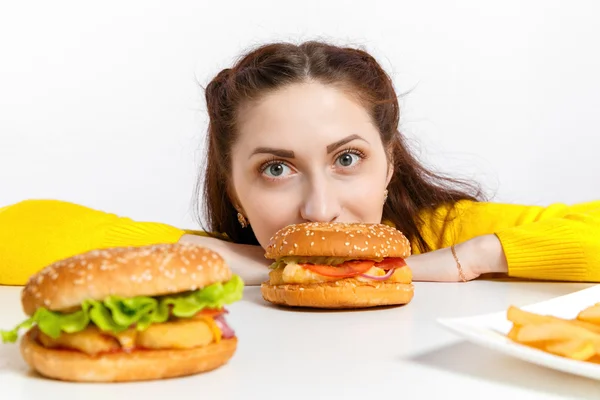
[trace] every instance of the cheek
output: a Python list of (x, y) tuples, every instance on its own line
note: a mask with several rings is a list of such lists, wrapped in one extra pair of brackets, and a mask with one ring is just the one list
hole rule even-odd
[(366, 180), (359, 183), (357, 182), (349, 190), (345, 190), (343, 200), (344, 209), (351, 214), (356, 219), (362, 222), (369, 223), (378, 223), (381, 219), (384, 201), (385, 182), (379, 182), (371, 180)]
[(386, 188), (387, 166), (382, 165), (356, 177), (349, 181), (344, 183), (344, 187), (338, 190), (343, 207), (350, 215), (351, 219), (367, 223), (377, 223), (381, 222), (384, 202), (384, 192)]
[(239, 184), (235, 184), (236, 193), (245, 213), (251, 224), (249, 229), (252, 229), (261, 246), (264, 248), (268, 245), (270, 239), (275, 232), (289, 224), (297, 222), (298, 206), (298, 202), (299, 196), (295, 194), (294, 190), (273, 190), (265, 187), (259, 182), (254, 182), (250, 180), (241, 180)]

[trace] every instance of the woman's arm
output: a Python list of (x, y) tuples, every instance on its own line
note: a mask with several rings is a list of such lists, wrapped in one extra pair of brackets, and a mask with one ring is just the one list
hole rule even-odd
[(455, 246), (455, 251), (464, 275), (460, 274), (457, 262), (452, 254), (450, 247), (435, 250), (427, 253), (414, 255), (406, 259), (407, 263), (411, 268), (414, 281), (456, 282), (463, 280), (473, 280), (485, 274), (508, 274), (508, 264), (500, 241), (496, 235), (482, 235), (466, 241)]
[(234, 243), (210, 237), (187, 234), (181, 237), (180, 242), (187, 242), (196, 243), (219, 253), (227, 263), (233, 272), (241, 277), (247, 286), (256, 286), (267, 280), (269, 271), (268, 266), (273, 262), (268, 260), (264, 256), (265, 253), (263, 248), (258, 246), (239, 244)]
[(16, 204), (0, 208), (0, 285), (25, 285), (29, 277), (53, 262), (92, 250), (112, 247), (149, 245), (160, 243), (175, 243), (179, 241), (188, 241), (195, 242), (217, 251), (226, 259), (234, 273), (239, 274), (247, 285), (257, 285), (267, 278), (269, 261), (264, 258), (264, 250), (258, 246), (240, 245), (210, 237), (202, 236), (203, 232), (194, 232), (182, 230), (162, 223), (136, 221), (76, 204), (54, 200), (28, 200)]
[(0, 208), (0, 285), (25, 285), (29, 277), (53, 262), (95, 249), (125, 246), (140, 246), (161, 243), (176, 243), (186, 231), (181, 230), (165, 224), (150, 222), (139, 222), (72, 203), (54, 200), (28, 200)]
[(546, 207), (491, 203), (460, 202), (454, 210), (441, 208), (434, 213), (424, 215), (423, 234), (434, 251), (424, 254), (417, 254), (409, 259), (414, 271), (415, 280), (454, 281), (460, 280), (457, 265), (449, 247), (455, 243), (456, 254), (469, 280), (488, 273), (506, 273), (510, 276), (523, 278), (565, 281), (583, 281), (600, 282), (600, 202), (581, 203), (571, 206), (556, 204)]

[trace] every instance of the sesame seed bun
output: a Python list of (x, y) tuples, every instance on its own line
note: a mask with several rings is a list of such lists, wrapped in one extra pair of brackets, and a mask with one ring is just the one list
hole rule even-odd
[(388, 283), (384, 282), (370, 283), (361, 282), (354, 279), (344, 279), (335, 281), (302, 285), (303, 284), (270, 285), (267, 281), (261, 285), (261, 292), (264, 299), (274, 304), (295, 307), (305, 307), (331, 309), (366, 308), (371, 307), (408, 304), (414, 296), (414, 286), (410, 283)]
[(408, 239), (398, 230), (383, 224), (343, 223), (305, 223), (287, 226), (279, 231), (272, 237), (266, 250), (265, 257), (271, 259), (276, 259), (287, 256), (314, 256), (337, 257), (364, 259), (370, 259), (392, 257), (407, 258), (411, 253), (411, 248)]
[(55, 311), (66, 311), (78, 308), (85, 299), (102, 300), (111, 295), (126, 297), (164, 295), (198, 289), (216, 282), (223, 282), (231, 279), (232, 273), (220, 255), (204, 247), (187, 243), (176, 243), (137, 247), (123, 247), (92, 251), (57, 262), (45, 268), (30, 278), (22, 292), (22, 303), (24, 311), (27, 315), (33, 315), (38, 308), (43, 307)]
[(214, 342), (206, 346), (190, 349), (156, 350), (110, 353), (92, 357), (77, 351), (59, 350), (46, 348), (37, 343), (33, 336), (34, 332), (30, 331), (22, 338), (20, 347), (22, 356), (31, 367), (42, 375), (54, 379), (69, 381), (92, 382), (119, 382), (163, 379), (190, 375), (213, 370), (227, 363), (236, 351), (237, 343), (237, 338), (223, 339), (218, 344)]

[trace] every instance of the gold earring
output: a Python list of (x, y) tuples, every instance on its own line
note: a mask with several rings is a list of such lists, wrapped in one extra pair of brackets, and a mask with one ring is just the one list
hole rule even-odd
[(242, 228), (246, 228), (248, 226), (248, 222), (246, 218), (239, 212), (237, 214), (238, 223), (239, 222), (242, 227)]
[(387, 200), (388, 196), (388, 192), (387, 188), (384, 192), (384, 204)]

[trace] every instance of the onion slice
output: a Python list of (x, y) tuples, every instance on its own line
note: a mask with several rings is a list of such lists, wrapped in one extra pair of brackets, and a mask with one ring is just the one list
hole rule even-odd
[(214, 319), (217, 325), (221, 331), (222, 333), (222, 337), (225, 339), (229, 339), (235, 336), (235, 333), (233, 329), (227, 324), (223, 315), (219, 315), (215, 317), (214, 318)]
[(360, 276), (365, 278), (374, 280), (379, 281), (384, 281), (391, 277), (395, 271), (395, 268), (391, 268), (393, 269), (388, 270), (385, 275), (381, 276), (376, 276), (365, 274), (361, 274)]

